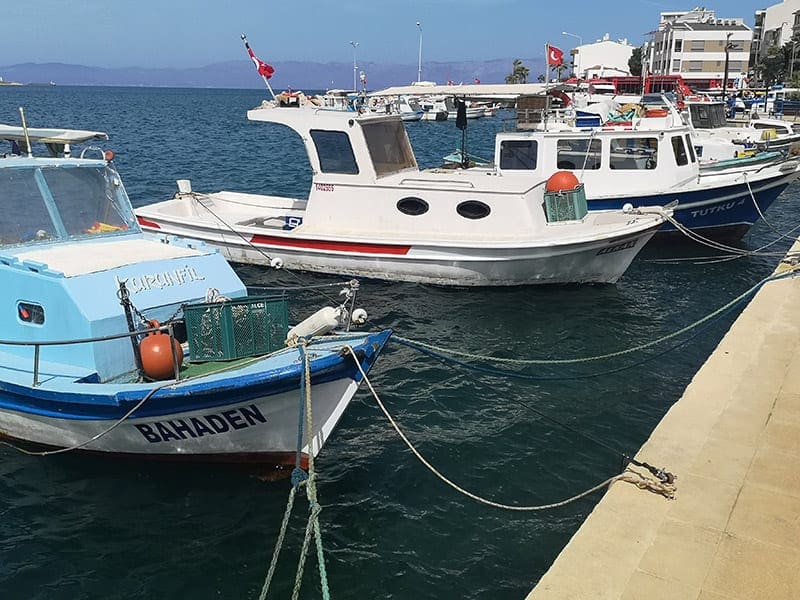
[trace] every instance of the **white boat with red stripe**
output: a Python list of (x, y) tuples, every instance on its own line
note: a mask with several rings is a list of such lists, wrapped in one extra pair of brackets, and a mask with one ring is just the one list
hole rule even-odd
[(615, 282), (665, 219), (660, 208), (586, 211), (583, 189), (574, 178), (561, 184), (553, 179), (533, 184), (520, 178), (504, 178), (485, 170), (463, 169), (420, 170), (402, 122), (398, 116), (284, 108), (267, 101), (247, 114), (249, 120), (286, 125), (303, 139), (313, 173), (311, 188), (305, 199), (223, 191), (205, 194), (192, 191), (190, 182), (181, 180), (176, 197), (136, 209), (137, 217), (143, 229), (199, 239), (219, 248), (232, 263), (282, 264), (289, 269), (445, 285), (482, 286)]

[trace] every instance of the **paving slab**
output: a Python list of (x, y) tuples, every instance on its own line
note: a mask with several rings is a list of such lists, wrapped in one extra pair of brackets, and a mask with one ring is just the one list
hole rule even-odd
[[(673, 405), (638, 453), (637, 459), (665, 467), (679, 476), (673, 501), (620, 480), (613, 484), (530, 594), (526, 600), (640, 599), (723, 600), (800, 600), (800, 328), (800, 276), (769, 282), (756, 294), (688, 386), (680, 400)], [(793, 268), (783, 262), (777, 272)], [(790, 251), (800, 252), (800, 240)]]

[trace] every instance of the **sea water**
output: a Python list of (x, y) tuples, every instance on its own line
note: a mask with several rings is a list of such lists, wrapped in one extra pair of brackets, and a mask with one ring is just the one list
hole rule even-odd
[[(87, 458), (76, 454), (37, 459), (3, 446), (0, 452), (0, 594), (7, 599), (258, 598), (277, 537), (289, 490), (288, 481), (270, 482), (230, 469)], [(413, 444), (442, 474), (469, 491), (496, 502), (520, 506), (552, 503), (572, 496), (619, 472), (621, 453), (634, 454), (683, 390), (732, 322), (734, 313), (691, 335), (619, 358), (563, 365), (499, 366), (515, 376), (460, 367), (391, 341), (370, 376), (383, 403)], [(362, 388), (316, 462), (327, 578), (334, 599), (521, 599), (531, 589), (601, 497), (601, 492), (557, 509), (538, 512), (513, 512), (477, 503), (439, 481), (405, 446), (367, 391)], [(616, 285), (469, 289), (453, 289), (406, 283), (363, 281), (357, 304), (368, 311), (372, 327), (393, 327), (397, 336), (479, 355), (520, 359), (591, 357), (630, 348), (671, 333), (719, 308), (772, 272), (779, 258), (762, 256), (700, 264), (696, 261), (664, 263), (663, 258), (706, 254), (696, 247), (646, 250)], [(19, 124), (18, 107), (23, 106), (30, 126), (106, 130), (112, 138), (96, 145), (111, 149), (133, 203), (138, 206), (173, 196), (177, 179), (191, 179), (195, 191), (236, 190), (302, 197), (311, 185), (307, 162), (299, 138), (281, 126), (247, 122), (245, 113), (266, 96), (259, 90), (34, 87), (0, 89), (0, 123)], [(462, 133), (450, 122), (407, 123), (421, 167), (431, 167), (462, 144)], [(792, 185), (741, 244), (755, 249), (797, 225), (800, 194)], [(298, 498), (270, 597), (287, 599), (292, 591), (308, 505)], [(342, 278), (272, 271), (252, 266), (236, 268), (250, 286), (311, 286), (338, 282)], [(491, 159), (494, 134), (505, 126), (501, 115), (468, 122), (467, 152)], [(337, 296), (333, 288), (295, 291), (291, 295), (293, 320), (301, 319)], [(320, 598), (320, 579), (313, 554), (306, 565), (301, 598)], [(790, 243), (784, 239), (769, 249), (783, 252)]]

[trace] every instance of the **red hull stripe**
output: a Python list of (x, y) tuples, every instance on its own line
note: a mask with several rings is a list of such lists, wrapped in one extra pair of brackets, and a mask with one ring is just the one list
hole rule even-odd
[(152, 228), (159, 229), (161, 228), (159, 224), (155, 222), (151, 221), (140, 216), (137, 216), (137, 220), (142, 227), (147, 227)]
[(411, 247), (407, 245), (392, 245), (314, 240), (289, 239), (278, 237), (259, 235), (254, 235), (250, 240), (252, 244), (257, 244), (286, 247), (342, 252), (373, 254), (406, 255)]

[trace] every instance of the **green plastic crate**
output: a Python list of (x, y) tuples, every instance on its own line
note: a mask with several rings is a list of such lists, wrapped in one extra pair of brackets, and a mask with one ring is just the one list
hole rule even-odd
[(183, 310), (189, 346), (190, 361), (195, 362), (229, 360), (265, 354), (283, 348), (288, 330), (288, 312), (286, 299), (282, 297), (248, 297), (221, 302), (183, 305)]
[(546, 218), (548, 222), (554, 222), (575, 220), (579, 220), (586, 216), (588, 208), (583, 184), (580, 184), (573, 190), (553, 192), (544, 192)]

